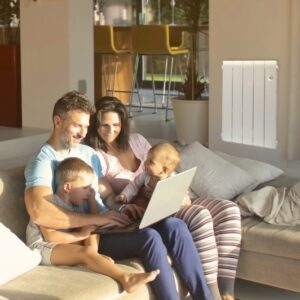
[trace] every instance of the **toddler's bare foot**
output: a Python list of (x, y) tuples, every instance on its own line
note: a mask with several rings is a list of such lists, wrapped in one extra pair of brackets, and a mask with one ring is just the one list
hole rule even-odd
[(135, 291), (143, 285), (156, 279), (160, 272), (159, 270), (156, 270), (151, 272), (145, 273), (126, 273), (124, 276), (124, 280), (122, 281), (122, 285), (125, 291), (129, 293), (133, 293)]

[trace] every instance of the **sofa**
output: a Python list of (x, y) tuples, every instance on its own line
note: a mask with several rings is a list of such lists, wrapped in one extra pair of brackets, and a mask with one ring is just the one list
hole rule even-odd
[[(181, 159), (180, 165), (177, 171), (182, 171), (191, 167), (197, 166), (197, 171), (191, 186), (192, 191), (200, 198), (223, 198), (238, 202), (238, 197), (249, 195), (250, 192), (260, 189), (265, 186), (284, 187), (292, 187), (296, 182), (300, 182), (300, 178), (292, 177), (285, 175), (282, 170), (275, 166), (270, 164), (252, 159), (234, 156), (207, 148), (197, 142), (184, 147), (180, 147)], [(237, 273), (238, 278), (272, 286), (289, 290), (300, 292), (299, 280), (300, 276), (300, 225), (275, 225), (267, 223), (254, 215), (242, 219), (242, 241)], [(260, 205), (267, 199), (258, 197), (253, 200)]]
[[(300, 226), (273, 225), (266, 223), (257, 217), (253, 216), (242, 219), (242, 249), (239, 260), (237, 277), (243, 279), (293, 291), (300, 293), (299, 277), (300, 275)], [(275, 179), (259, 185), (259, 189), (267, 185), (278, 187), (282, 186), (289, 187), (300, 181), (300, 178), (288, 176), (284, 174)]]
[[(299, 280), (300, 276), (300, 226), (281, 226), (268, 224), (255, 217), (250, 217), (242, 220), (242, 247), (238, 267), (237, 277), (243, 279), (300, 292)], [(20, 271), (0, 286), (0, 297), (14, 300), (61, 299), (90, 299), (155, 299), (150, 287), (146, 285), (133, 294), (127, 294), (121, 291), (120, 287), (113, 279), (92, 272), (81, 266), (75, 267), (59, 267), (38, 265), (39, 261), (34, 261), (32, 265)], [(194, 166), (198, 166), (197, 172), (191, 186), (193, 192), (202, 197), (212, 196), (233, 199), (237, 195), (267, 184), (282, 185), (291, 185), (300, 179), (287, 177), (277, 168), (261, 162), (233, 157), (226, 154), (211, 151), (197, 144), (181, 149), (181, 163), (178, 171)], [(25, 231), (28, 219), (23, 197), (24, 187), (24, 167), (21, 167), (0, 172), (0, 222), (12, 231), (20, 241), (25, 241)], [(144, 268), (138, 259), (117, 261), (123, 269), (134, 271), (140, 271)], [(188, 294), (178, 279), (176, 272), (174, 272), (178, 289), (181, 299), (187, 298)], [(11, 259), (12, 266), (18, 258), (22, 262), (22, 254), (18, 253)], [(4, 247), (1, 236), (1, 254)], [(0, 274), (3, 273), (0, 256)]]
[[(86, 299), (90, 300), (119, 299), (155, 299), (152, 291), (149, 285), (143, 286), (134, 293), (128, 294), (122, 291), (120, 285), (114, 280), (106, 276), (95, 273), (82, 266), (70, 267), (62, 267), (38, 265), (40, 261), (31, 256), (31, 252), (20, 240), (25, 242), (25, 232), (28, 221), (28, 217), (24, 202), (24, 167), (20, 167), (3, 171), (0, 171), (0, 225), (1, 255), (3, 260), (0, 259), (0, 299), (21, 300), (54, 300), (58, 299), (71, 300), (79, 300)], [(137, 272), (144, 270), (141, 262), (137, 259), (129, 259), (116, 262), (123, 268), (128, 271)], [(174, 271), (176, 282), (181, 299), (188, 297), (187, 292), (180, 282)], [(4, 261), (15, 274), (8, 274), (9, 278), (4, 278), (11, 270), (4, 270), (3, 265)], [(3, 242), (8, 235), (11, 246)], [(28, 265), (22, 265), (25, 261), (31, 262)], [(7, 230), (2, 234), (4, 225)], [(10, 278), (10, 280), (2, 284), (1, 283)], [(3, 252), (7, 257), (3, 258)], [(12, 232), (7, 232), (9, 228)]]

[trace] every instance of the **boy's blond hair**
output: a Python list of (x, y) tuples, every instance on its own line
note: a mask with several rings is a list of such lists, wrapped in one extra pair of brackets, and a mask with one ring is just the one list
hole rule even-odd
[(65, 183), (66, 182), (70, 182), (74, 181), (80, 176), (88, 174), (93, 176), (94, 172), (93, 168), (82, 160), (78, 158), (74, 157), (70, 157), (63, 160), (58, 166), (55, 172), (57, 185), (60, 185)]
[(160, 143), (153, 146), (152, 147), (149, 151), (156, 155), (157, 155), (158, 158), (164, 165), (168, 170), (169, 175), (173, 172), (174, 172), (180, 161), (180, 155), (178, 150), (172, 145), (168, 143)]

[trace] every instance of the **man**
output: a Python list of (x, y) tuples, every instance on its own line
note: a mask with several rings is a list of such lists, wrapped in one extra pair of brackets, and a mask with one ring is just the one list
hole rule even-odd
[[(38, 224), (57, 229), (62, 228), (69, 228), (80, 227), (88, 225), (103, 225), (108, 223), (112, 223), (118, 225), (127, 225), (129, 221), (127, 217), (114, 211), (107, 211), (100, 198), (99, 193), (96, 193), (96, 198), (99, 206), (99, 210), (104, 212), (101, 214), (93, 214), (88, 216), (84, 214), (76, 213), (70, 213), (52, 203), (53, 190), (55, 190), (54, 175), (54, 171), (59, 161), (67, 157), (75, 156), (83, 159), (93, 167), (99, 179), (102, 177), (101, 167), (100, 162), (96, 153), (93, 149), (80, 143), (85, 136), (88, 128), (90, 115), (95, 111), (93, 106), (84, 95), (76, 92), (70, 92), (57, 101), (54, 107), (53, 114), (53, 129), (49, 139), (45, 145), (43, 145), (38, 154), (30, 161), (25, 170), (26, 185), (25, 196), (26, 207), (33, 222)], [(96, 192), (98, 191), (98, 187), (95, 183), (94, 188)]]

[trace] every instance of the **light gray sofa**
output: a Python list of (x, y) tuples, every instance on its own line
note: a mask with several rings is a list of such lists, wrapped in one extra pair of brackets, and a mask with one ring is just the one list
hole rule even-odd
[[(237, 277), (243, 279), (277, 287), (294, 291), (300, 292), (300, 286), (299, 282), (300, 274), (300, 226), (289, 226), (271, 225), (266, 223), (255, 217), (242, 219), (242, 249), (239, 261)], [(282, 186), (290, 187), (300, 180), (299, 178), (282, 175), (274, 180), (261, 184), (258, 188), (268, 185), (277, 187)]]
[[(268, 224), (257, 218), (253, 217), (249, 217), (242, 220), (242, 243), (237, 272), (237, 277), (243, 279), (295, 291), (300, 292), (299, 280), (300, 276), (300, 226), (281, 226)], [(185, 170), (190, 167), (197, 166), (197, 171), (191, 186), (192, 191), (196, 193), (198, 197), (203, 199), (207, 197), (217, 198), (233, 199), (242, 194), (246, 194), (254, 189), (259, 189), (260, 187), (268, 185), (290, 187), (300, 180), (300, 178), (294, 178), (285, 176), (282, 170), (272, 165), (256, 160), (234, 156), (224, 153), (214, 151), (205, 147), (197, 142), (193, 143), (180, 149), (181, 159), (179, 171)], [(257, 197), (255, 201), (263, 203), (264, 199)]]
[[(251, 217), (242, 221), (242, 248), (238, 268), (238, 274), (239, 278), (274, 286), (300, 292), (299, 280), (300, 276), (300, 227), (276, 226), (267, 224), (255, 218)], [(0, 286), (0, 296), (13, 300), (23, 300), (86, 299), (155, 299), (150, 287), (148, 286), (143, 287), (133, 294), (122, 293), (118, 284), (113, 280), (105, 276), (91, 272), (82, 267), (67, 267), (38, 266)], [(28, 220), (23, 198), (24, 184), (23, 167), (0, 172), (0, 221), (9, 228), (21, 239), (25, 240), (25, 230)], [(142, 265), (138, 259), (118, 261), (123, 268), (129, 270), (143, 270)], [(296, 181), (282, 176), (274, 181), (274, 185), (282, 184), (288, 186)], [(187, 297), (187, 293), (177, 279), (178, 289), (183, 300)]]
[[(149, 285), (145, 286), (141, 288), (133, 294), (127, 294), (123, 292), (117, 282), (110, 278), (90, 271), (83, 267), (64, 267), (44, 266), (38, 265), (27, 272), (7, 282), (0, 286), (0, 299), (6, 298), (12, 300), (54, 300), (58, 299), (69, 300), (79, 300), (86, 299), (91, 300), (102, 299), (138, 299), (140, 300), (155, 299), (152, 291)], [(2, 223), (18, 236), (21, 240), (25, 241), (25, 231), (28, 220), (28, 216), (25, 208), (23, 195), (24, 193), (24, 167), (0, 172), (0, 222)], [(139, 271), (144, 270), (141, 262), (137, 259), (118, 261), (122, 268), (132, 271)], [(181, 299), (187, 298), (187, 292), (180, 283), (176, 274), (174, 274)]]

